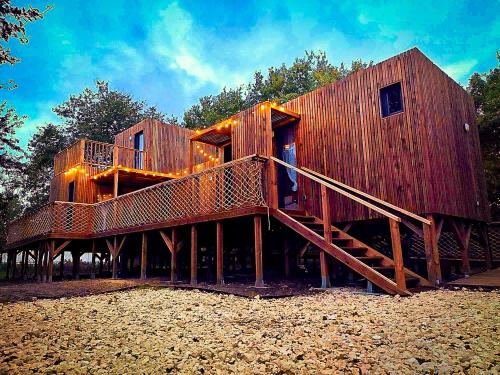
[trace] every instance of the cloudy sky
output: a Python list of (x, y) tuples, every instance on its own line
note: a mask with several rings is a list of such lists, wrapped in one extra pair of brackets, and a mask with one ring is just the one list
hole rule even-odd
[[(487, 71), (496, 65), (495, 50), (500, 48), (500, 1), (494, 1), (424, 0), (414, 1), (294, 1), (176, 1), (49, 0), (54, 7), (43, 20), (27, 26), (31, 41), (26, 47), (10, 42), (10, 47), (23, 61), (13, 67), (1, 66), (0, 73), (2, 80), (14, 78), (20, 86), (17, 90), (0, 92), (0, 99), (6, 99), (21, 113), (30, 117), (19, 133), (23, 146), (39, 124), (58, 120), (50, 109), (86, 87), (92, 87), (96, 79), (109, 81), (112, 87), (132, 94), (136, 99), (146, 100), (166, 113), (179, 116), (202, 95), (217, 94), (223, 86), (233, 87), (249, 80), (254, 71), (292, 61), (306, 50), (324, 50), (334, 64), (360, 58), (377, 62), (410, 48), (416, 46), (460, 83), (465, 84), (471, 73)], [(14, 1), (14, 5), (30, 3), (43, 8), (47, 1)]]

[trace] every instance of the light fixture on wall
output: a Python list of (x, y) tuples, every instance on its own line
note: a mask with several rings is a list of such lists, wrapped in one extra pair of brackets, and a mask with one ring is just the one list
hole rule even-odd
[(471, 131), (470, 130), (470, 125), (467, 123), (465, 123), (464, 126), (464, 130), (467, 132)]

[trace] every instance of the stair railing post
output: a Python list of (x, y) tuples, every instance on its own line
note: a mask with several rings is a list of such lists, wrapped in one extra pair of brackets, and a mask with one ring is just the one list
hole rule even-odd
[[(323, 221), (324, 238), (328, 243), (332, 244), (331, 218), (330, 211), (330, 206), (328, 192), (326, 186), (321, 184), (321, 201)], [(327, 253), (320, 249), (320, 257), (321, 279), (321, 288), (327, 288), (331, 287), (329, 272)]]
[(395, 273), (396, 282), (398, 287), (403, 290), (406, 290), (406, 281), (404, 271), (404, 266), (401, 241), (399, 224), (395, 219), (389, 218), (392, 248)]

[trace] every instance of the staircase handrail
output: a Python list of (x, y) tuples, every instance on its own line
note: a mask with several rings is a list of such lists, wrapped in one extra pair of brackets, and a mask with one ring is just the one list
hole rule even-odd
[(350, 191), (354, 193), (362, 196), (387, 207), (400, 213), (406, 216), (410, 217), (427, 225), (431, 225), (430, 221), (418, 215), (399, 207), (392, 204), (369, 194), (354, 188), (341, 182), (331, 178), (305, 167), (301, 167), (301, 169), (313, 175), (339, 187)]
[(317, 177), (305, 171), (287, 163), (275, 157), (271, 156), (270, 155), (270, 159), (277, 163), (282, 165), (287, 168), (289, 168), (306, 177), (338, 193), (379, 213), (385, 216), (398, 222), (402, 221), (400, 217), (393, 214), (371, 203), (352, 194)]

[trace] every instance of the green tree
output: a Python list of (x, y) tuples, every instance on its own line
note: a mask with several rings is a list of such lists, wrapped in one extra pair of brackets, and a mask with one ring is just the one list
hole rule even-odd
[[(148, 107), (145, 101), (136, 101), (129, 95), (115, 90), (111, 90), (107, 82), (101, 81), (96, 81), (96, 91), (88, 88), (84, 89), (83, 92), (77, 95), (71, 95), (67, 101), (56, 107), (53, 110), (62, 120), (70, 142), (74, 141), (81, 138), (86, 138), (103, 142), (113, 143), (115, 135), (125, 129), (128, 128), (146, 118), (154, 118), (164, 122), (167, 120), (167, 117), (156, 109), (156, 107)], [(176, 121), (175, 119), (169, 118), (168, 121)]]
[(492, 216), (494, 220), (500, 220), (500, 53), (497, 51), (498, 66), (484, 74), (474, 73), (469, 80), (468, 90), (471, 94), (474, 100), (477, 114), (477, 121), (481, 143), (489, 199), (491, 207)]
[(373, 63), (365, 63), (360, 60), (353, 61), (350, 68), (346, 68), (343, 63), (338, 67), (331, 64), (324, 52), (306, 51), (305, 56), (296, 59), (290, 67), (283, 64), (279, 67), (270, 67), (265, 75), (259, 71), (255, 72), (252, 82), (244, 86), (234, 89), (224, 88), (220, 94), (213, 96), (206, 96), (201, 98), (198, 103), (194, 105), (184, 113), (184, 125), (189, 128), (198, 128), (210, 125), (242, 110), (263, 101), (270, 100), (282, 103), (292, 99), (323, 86), (344, 78), (351, 74), (372, 64)]
[[(5, 64), (14, 65), (21, 60), (17, 57), (11, 54), (11, 50), (7, 47), (7, 43), (12, 39), (16, 39), (22, 44), (27, 44), (29, 41), (25, 28), (26, 24), (43, 18), (45, 13), (52, 8), (48, 5), (44, 11), (31, 7), (20, 7), (11, 5), (11, 0), (0, 0), (0, 65)], [(0, 82), (0, 89), (8, 87), (12, 89), (16, 87), (15, 81), (11, 80), (5, 83)]]
[(49, 123), (39, 128), (28, 143), (28, 158), (24, 168), (24, 177), (22, 187), (23, 195), (27, 202), (27, 209), (30, 210), (38, 208), (47, 203), (50, 189), (50, 182), (53, 176), (53, 164), (54, 156), (68, 145), (68, 138), (61, 127)]

